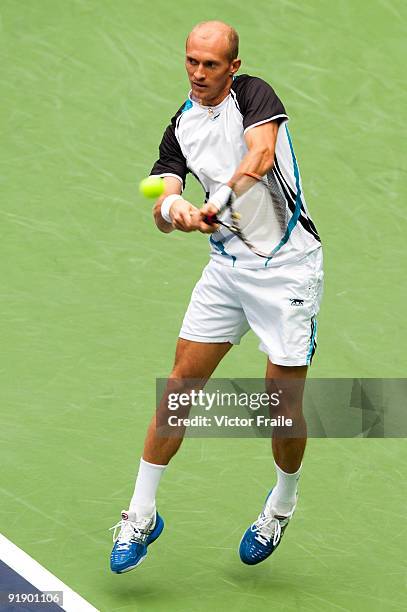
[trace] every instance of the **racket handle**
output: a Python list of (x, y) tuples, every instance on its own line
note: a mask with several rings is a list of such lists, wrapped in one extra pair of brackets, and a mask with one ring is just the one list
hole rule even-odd
[(213, 213), (214, 214), (205, 215), (203, 219), (206, 224), (211, 225), (215, 224), (218, 222), (217, 215)]

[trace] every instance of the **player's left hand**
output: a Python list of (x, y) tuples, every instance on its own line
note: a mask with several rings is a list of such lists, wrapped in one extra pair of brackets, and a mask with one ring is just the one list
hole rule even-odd
[(205, 217), (211, 215), (216, 215), (219, 211), (218, 207), (210, 202), (204, 204), (199, 211), (200, 215), (199, 223), (197, 229), (202, 233), (210, 234), (216, 232), (219, 226), (218, 224), (209, 224), (204, 221)]

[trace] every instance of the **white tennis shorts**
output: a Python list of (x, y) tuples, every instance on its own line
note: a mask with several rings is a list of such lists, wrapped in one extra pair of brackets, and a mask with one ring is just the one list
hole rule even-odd
[(221, 265), (212, 259), (205, 268), (201, 278), (195, 286), (180, 332), (180, 337), (197, 342), (212, 343), (229, 342), (237, 345), (245, 333), (251, 328), (260, 340), (259, 348), (268, 355), (271, 362), (277, 365), (292, 366), (309, 365), (315, 352), (317, 336), (317, 318), (323, 289), (322, 248), (318, 248), (300, 261), (275, 267), (256, 269), (235, 268)]

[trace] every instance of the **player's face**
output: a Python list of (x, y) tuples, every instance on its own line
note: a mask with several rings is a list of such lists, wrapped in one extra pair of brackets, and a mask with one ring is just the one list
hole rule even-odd
[(191, 35), (188, 41), (186, 49), (186, 68), (192, 91), (192, 95), (195, 99), (199, 100), (201, 104), (209, 106), (214, 106), (220, 103), (226, 96), (229, 92), (232, 81), (232, 75), (237, 71), (240, 66), (240, 60), (233, 60), (231, 63), (227, 56), (227, 44), (224, 38), (214, 39), (207, 39), (197, 36)]

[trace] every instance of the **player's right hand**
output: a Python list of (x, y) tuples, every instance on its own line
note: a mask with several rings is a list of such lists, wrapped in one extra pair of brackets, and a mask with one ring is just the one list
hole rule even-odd
[(172, 220), (172, 224), (174, 228), (180, 231), (187, 232), (195, 231), (197, 228), (197, 222), (196, 220), (199, 215), (199, 210), (186, 200), (181, 199), (175, 201), (170, 208), (169, 214)]
[(199, 221), (199, 226), (198, 228), (200, 232), (208, 234), (218, 231), (219, 225), (215, 223), (207, 223), (207, 217), (215, 216), (219, 211), (219, 207), (209, 201), (208, 203), (204, 204), (199, 211), (200, 218)]

